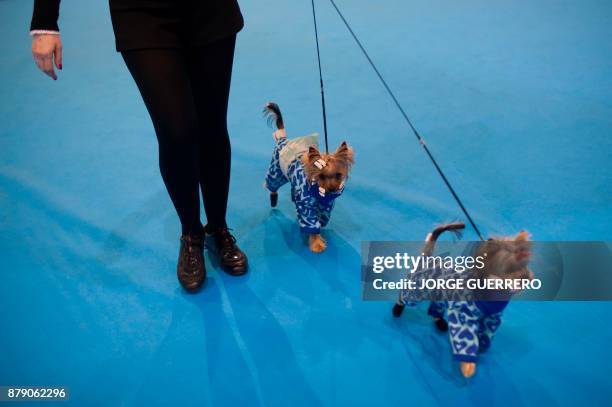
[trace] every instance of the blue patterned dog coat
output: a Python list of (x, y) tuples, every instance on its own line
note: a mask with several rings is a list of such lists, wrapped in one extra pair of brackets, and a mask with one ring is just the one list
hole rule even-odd
[[(431, 301), (427, 313), (434, 318), (443, 318), (446, 310), (449, 329), (449, 337), (454, 359), (459, 361), (476, 362), (479, 354), (487, 350), (490, 346), (494, 334), (501, 324), (503, 311), (509, 301), (495, 301), (461, 300), (457, 298), (466, 297), (465, 293), (462, 294), (454, 291), (446, 291), (447, 298), (439, 301)], [(411, 274), (409, 278), (417, 280), (421, 278), (448, 278), (456, 272), (451, 269), (420, 269)], [(400, 295), (400, 303), (409, 306), (415, 306), (421, 293), (405, 289)]]
[(302, 155), (307, 152), (310, 146), (318, 146), (318, 132), (313, 134), (293, 139), (281, 138), (277, 140), (266, 176), (265, 187), (272, 192), (277, 192), (280, 187), (287, 183), (291, 183), (291, 197), (296, 207), (298, 222), (302, 233), (319, 234), (322, 227), (326, 226), (329, 221), (335, 199), (343, 193), (343, 187), (340, 191), (330, 193), (319, 189), (318, 183), (314, 180), (308, 180), (301, 159)]

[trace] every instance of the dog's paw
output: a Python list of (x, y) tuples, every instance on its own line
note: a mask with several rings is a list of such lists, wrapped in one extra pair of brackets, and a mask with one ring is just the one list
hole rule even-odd
[(324, 238), (319, 234), (314, 234), (309, 236), (309, 246), (311, 251), (315, 253), (319, 253), (323, 252), (326, 248), (326, 242)]
[(405, 305), (400, 303), (395, 303), (392, 309), (392, 312), (393, 316), (397, 318), (401, 316), (403, 311), (405, 307)]
[(434, 323), (438, 331), (443, 332), (447, 332), (448, 330), (448, 325), (447, 321), (443, 318), (434, 318)]
[(460, 365), (461, 372), (465, 378), (469, 378), (473, 376), (475, 374), (476, 370), (476, 364), (473, 362), (461, 362)]

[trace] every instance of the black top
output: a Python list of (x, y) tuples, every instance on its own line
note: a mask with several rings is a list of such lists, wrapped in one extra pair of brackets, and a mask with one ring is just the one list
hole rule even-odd
[[(118, 51), (147, 48), (178, 48), (204, 45), (237, 33), (244, 25), (243, 18), (236, 0), (109, 0), (111, 16)], [(59, 30), (58, 23), (60, 0), (35, 0), (30, 30)]]
[(44, 30), (59, 31), (57, 22), (59, 15), (59, 8), (60, 0), (35, 0), (33, 15), (30, 28), (32, 30)]

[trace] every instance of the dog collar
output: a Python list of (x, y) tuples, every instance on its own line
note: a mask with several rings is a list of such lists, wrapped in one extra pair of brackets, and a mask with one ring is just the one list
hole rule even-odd
[(314, 197), (318, 201), (323, 204), (328, 204), (335, 199), (341, 195), (344, 189), (345, 184), (342, 182), (338, 191), (330, 192), (319, 186), (319, 184), (313, 179), (310, 186), (309, 190), (309, 194)]

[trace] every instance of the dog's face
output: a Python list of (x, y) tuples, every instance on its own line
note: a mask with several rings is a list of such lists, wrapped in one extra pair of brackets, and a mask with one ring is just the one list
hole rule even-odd
[(525, 231), (522, 231), (515, 236), (498, 239), (491, 239), (483, 243), (479, 249), (479, 255), (486, 255), (485, 267), (482, 271), (481, 277), (488, 278), (494, 277), (499, 278), (519, 279), (524, 278), (530, 279), (533, 277), (531, 271), (527, 268), (530, 258), (532, 245), (529, 233)]
[(352, 148), (349, 147), (346, 142), (342, 142), (336, 151), (331, 154), (321, 154), (317, 148), (311, 146), (306, 154), (303, 155), (302, 160), (308, 179), (316, 181), (320, 187), (329, 192), (336, 192), (340, 190), (348, 176), (351, 167), (354, 162), (354, 156)]

